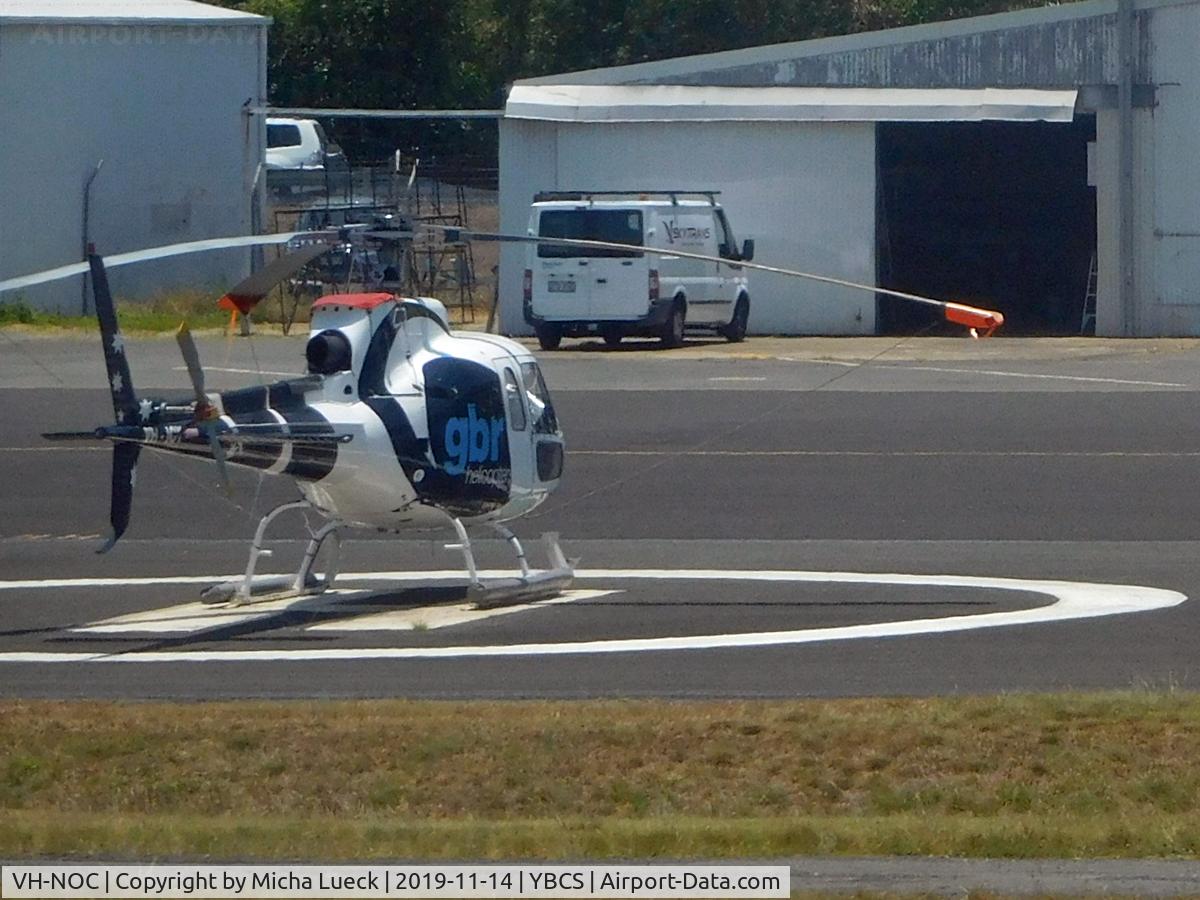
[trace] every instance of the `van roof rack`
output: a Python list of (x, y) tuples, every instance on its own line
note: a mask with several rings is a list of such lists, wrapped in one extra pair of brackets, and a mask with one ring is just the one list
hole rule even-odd
[(680, 197), (697, 197), (706, 198), (714, 206), (720, 191), (695, 190), (597, 190), (595, 191), (543, 191), (535, 193), (533, 202), (564, 201), (589, 201), (595, 198), (606, 198), (625, 197), (641, 199), (668, 197), (672, 204), (677, 204)]

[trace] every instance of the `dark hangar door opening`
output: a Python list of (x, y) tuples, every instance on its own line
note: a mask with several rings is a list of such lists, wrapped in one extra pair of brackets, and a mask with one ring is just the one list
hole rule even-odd
[[(1071, 123), (1010, 122), (880, 123), (877, 127), (877, 284), (897, 290), (997, 309), (1006, 316), (1003, 334), (1078, 335), (1096, 236), (1095, 190), (1088, 186), (1087, 143), (1095, 139), (1094, 116), (1085, 116)], [(950, 333), (936, 313), (918, 305), (878, 295), (878, 332), (887, 334)]]

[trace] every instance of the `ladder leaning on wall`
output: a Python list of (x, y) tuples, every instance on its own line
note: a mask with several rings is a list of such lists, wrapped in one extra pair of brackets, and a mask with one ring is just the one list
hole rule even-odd
[[(1096, 307), (1098, 272), (1097, 254), (1093, 251), (1091, 257), (1081, 320), (1080, 334), (1095, 333)], [(1090, 323), (1091, 331), (1087, 330)]]

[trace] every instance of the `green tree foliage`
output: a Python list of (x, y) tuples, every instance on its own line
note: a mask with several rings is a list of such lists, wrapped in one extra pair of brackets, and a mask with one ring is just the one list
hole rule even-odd
[[(486, 90), (477, 83), (478, 70), (472, 68), (464, 4), (455, 0), (242, 0), (225, 4), (272, 18), (268, 67), (269, 97), (275, 106), (394, 108), (458, 108), (472, 105)], [(357, 158), (383, 156), (398, 147), (403, 150), (445, 143), (462, 127), (452, 122), (437, 127), (343, 119), (332, 133)]]
[(459, 68), (467, 38), (462, 3), (421, 0), (245, 0), (235, 5), (246, 11), (271, 16), (269, 75), (271, 100), (283, 105), (340, 105), (351, 99), (356, 106), (425, 107), (454, 104), (462, 90)]
[[(516, 79), (950, 19), (1040, 5), (1042, 0), (216, 0), (224, 5), (271, 16), (269, 75), (271, 100), (275, 105), (413, 108), (499, 108), (508, 85)], [(490, 128), (452, 123), (402, 126), (360, 122), (338, 127), (337, 136), (352, 150), (376, 152), (395, 147), (406, 149), (461, 142), (464, 131), (486, 140)]]

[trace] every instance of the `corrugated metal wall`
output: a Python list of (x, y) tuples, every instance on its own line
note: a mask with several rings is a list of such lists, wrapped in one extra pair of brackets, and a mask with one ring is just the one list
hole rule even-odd
[[(1006, 87), (1072, 87), (1084, 84), (1114, 83), (1117, 79), (1116, 38), (1116, 15), (1103, 15), (1028, 26), (746, 65), (685, 75), (663, 76), (650, 82), (736, 86), (816, 86), (821, 85), (941, 88)], [(1145, 22), (1149, 12), (1138, 13), (1140, 42), (1136, 81), (1149, 81), (1151, 54)]]
[[(204, 26), (83, 24), (71, 27), (0, 22), (0, 135), (0, 214), (5, 242), (0, 249), (0, 278), (22, 275), (80, 260), (82, 253), (81, 207), (85, 180), (100, 160), (105, 161), (92, 189), (89, 236), (101, 253), (111, 254), (180, 241), (250, 233), (252, 225), (249, 191), (263, 151), (259, 124), (245, 117), (241, 104), (260, 98), (260, 76), (265, 57), (265, 20), (251, 24), (216, 23)], [(113, 291), (119, 296), (147, 296), (177, 287), (223, 289), (244, 275), (250, 265), (247, 251), (222, 251), (124, 268), (112, 274)], [(82, 307), (80, 282), (73, 280), (28, 289), (20, 296), (31, 305), (73, 313)]]

